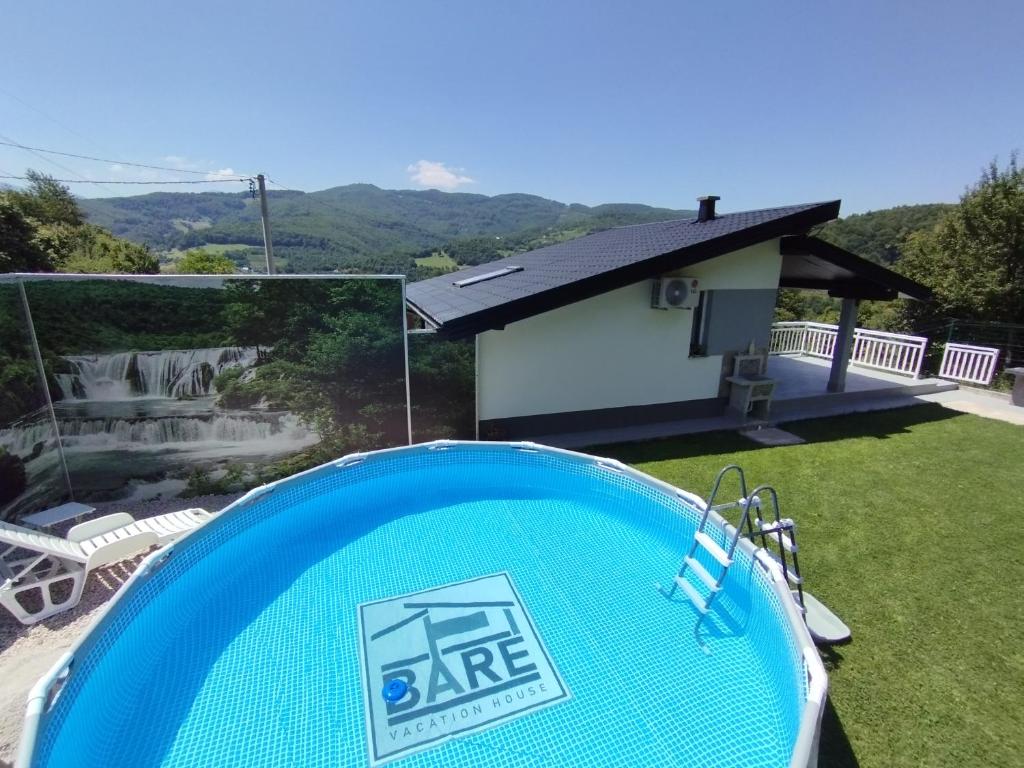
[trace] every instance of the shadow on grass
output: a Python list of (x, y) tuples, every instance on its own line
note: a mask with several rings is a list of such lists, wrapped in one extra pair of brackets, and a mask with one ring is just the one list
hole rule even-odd
[[(839, 668), (844, 658), (841, 652), (838, 650), (836, 645), (819, 645), (818, 648), (826, 671), (830, 674)], [(846, 645), (852, 641), (848, 640), (841, 644)]]
[(643, 441), (608, 444), (583, 448), (584, 452), (618, 459), (627, 463), (639, 463), (672, 460), (718, 454), (726, 454), (757, 449), (763, 447), (733, 431), (723, 431), (688, 435), (676, 437), (651, 439)]
[(822, 721), (822, 726), (818, 764), (830, 768), (857, 768), (859, 763), (837, 713), (830, 698), (827, 698)]
[[(908, 433), (914, 426), (963, 417), (960, 413), (944, 408), (938, 404), (929, 403), (916, 406), (784, 423), (779, 425), (804, 439), (807, 444), (868, 437), (883, 439), (896, 435)], [(611, 457), (631, 464), (682, 459), (694, 457), (738, 453), (767, 448), (733, 431), (720, 431), (676, 437), (587, 447), (586, 452)]]
[(912, 428), (919, 425), (964, 417), (962, 413), (946, 408), (935, 402), (889, 410), (850, 414), (826, 418), (784, 423), (782, 427), (798, 435), (809, 443), (826, 442), (835, 440), (871, 437), (881, 439), (910, 432)]

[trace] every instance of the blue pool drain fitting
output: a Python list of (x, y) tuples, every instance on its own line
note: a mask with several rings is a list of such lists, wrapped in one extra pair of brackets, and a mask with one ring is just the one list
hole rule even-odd
[(407, 692), (408, 686), (406, 682), (400, 678), (394, 678), (387, 682), (384, 686), (382, 691), (382, 695), (385, 701), (390, 702), (396, 702), (402, 699)]

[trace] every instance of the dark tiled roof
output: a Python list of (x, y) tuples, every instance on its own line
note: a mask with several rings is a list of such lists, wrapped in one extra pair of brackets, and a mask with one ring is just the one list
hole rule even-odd
[(818, 238), (805, 236), (792, 236), (781, 239), (780, 248), (783, 258), (779, 287), (827, 290), (831, 296), (865, 299), (890, 299), (905, 297), (926, 301), (932, 298), (932, 292), (924, 285)]
[[(776, 237), (803, 234), (810, 227), (838, 217), (839, 200), (719, 215), (715, 219), (701, 223), (694, 218), (620, 227), (408, 285), (408, 302), (449, 336), (466, 336), (531, 316)], [(454, 286), (454, 281), (492, 272), (506, 266), (519, 266), (522, 270), (464, 287)]]

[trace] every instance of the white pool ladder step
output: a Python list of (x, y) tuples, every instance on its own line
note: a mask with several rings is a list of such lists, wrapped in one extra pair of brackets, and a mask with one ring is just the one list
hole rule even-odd
[[(697, 530), (690, 551), (685, 557), (678, 573), (674, 579), (674, 584), (679, 587), (702, 616), (708, 612), (715, 597), (719, 593), (732, 561), (731, 555), (702, 530)], [(696, 557), (698, 550), (706, 551), (720, 568), (718, 575), (713, 575)], [(691, 572), (708, 590), (707, 596), (703, 595), (691, 581), (687, 579), (687, 571)]]
[(704, 532), (699, 530), (695, 535), (695, 542), (701, 546), (706, 551), (723, 567), (727, 568), (731, 565), (732, 560), (729, 554)]
[[(697, 559), (689, 556), (685, 558), (685, 564), (707, 587), (709, 591), (716, 591), (720, 588), (718, 582), (705, 568)], [(676, 576), (677, 582), (686, 580), (683, 576)]]
[(674, 580), (679, 587), (690, 600), (696, 610), (702, 614), (706, 614), (708, 610), (708, 604), (704, 597), (699, 592), (684, 576), (676, 576)]
[(794, 553), (798, 551), (797, 545), (795, 543), (790, 532), (795, 530), (795, 524), (793, 520), (789, 518), (781, 518), (776, 521), (764, 519), (757, 520), (757, 525), (762, 534), (777, 533), (775, 539), (788, 553)]

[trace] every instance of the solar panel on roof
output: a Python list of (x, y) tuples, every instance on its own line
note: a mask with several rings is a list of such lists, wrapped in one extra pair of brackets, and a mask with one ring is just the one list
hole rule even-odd
[(461, 288), (523, 270), (522, 266), (508, 266), (503, 268), (453, 282), (454, 286)]

